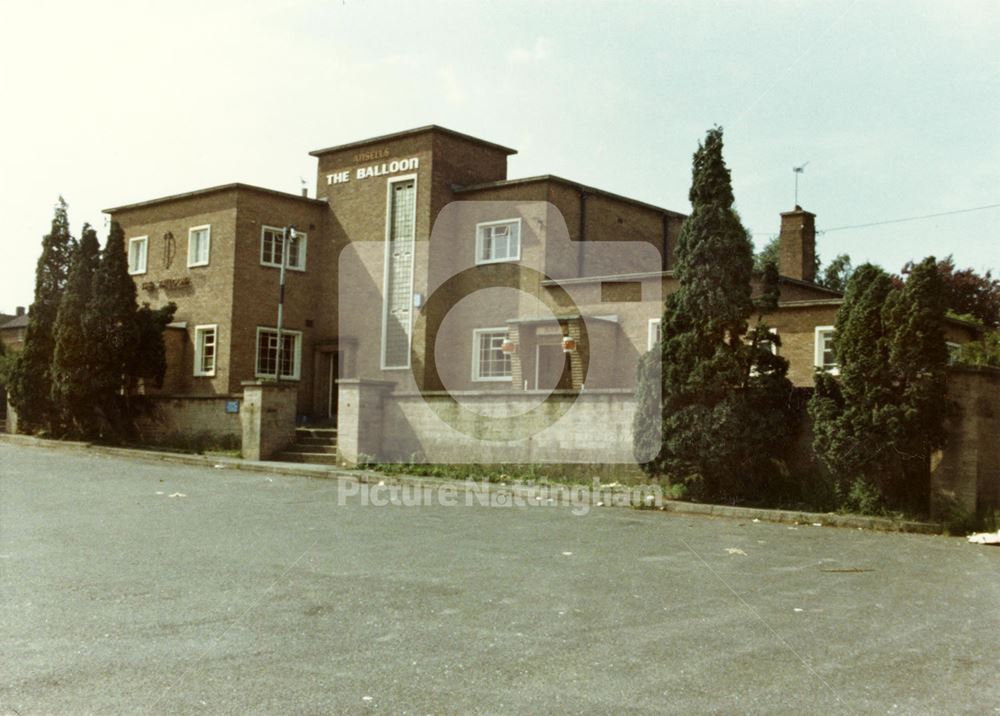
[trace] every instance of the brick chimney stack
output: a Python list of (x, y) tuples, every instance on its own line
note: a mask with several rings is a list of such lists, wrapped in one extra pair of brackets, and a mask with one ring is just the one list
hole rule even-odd
[(24, 306), (17, 306), (16, 309), (16, 316), (19, 317), (24, 315), (26, 310)]
[(814, 283), (816, 278), (815, 271), (815, 214), (809, 212), (796, 205), (794, 211), (781, 212), (781, 224), (779, 240), (779, 273), (784, 276)]

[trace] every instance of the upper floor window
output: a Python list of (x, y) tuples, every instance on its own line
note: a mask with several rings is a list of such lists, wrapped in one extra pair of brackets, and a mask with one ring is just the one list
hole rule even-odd
[(512, 377), (512, 360), (510, 354), (503, 352), (502, 347), (507, 337), (507, 328), (502, 328), (474, 329), (473, 336), (473, 371), (472, 380), (477, 381), (510, 381)]
[(836, 360), (834, 326), (818, 326), (815, 330), (815, 364), (816, 368), (827, 372), (838, 373), (838, 366)]
[(278, 331), (276, 329), (257, 327), (256, 377), (276, 378), (280, 363), (281, 378), (295, 380), (300, 377), (301, 353), (301, 342), (302, 336), (301, 331), (283, 330), (281, 336), (281, 349), (279, 353)]
[(188, 253), (188, 267), (204, 266), (209, 264), (210, 248), (210, 225), (206, 225), (189, 228)]
[(200, 325), (195, 327), (195, 339), (194, 376), (214, 376), (216, 371), (217, 325)]
[(516, 261), (520, 259), (520, 245), (521, 219), (506, 220), (480, 223), (476, 227), (476, 263), (480, 264), (511, 261)]
[(947, 361), (948, 365), (956, 365), (961, 360), (962, 352), (962, 348), (961, 344), (954, 342), (946, 341), (946, 347), (948, 355)]
[(129, 239), (128, 246), (128, 268), (129, 274), (144, 274), (147, 269), (148, 236), (142, 236)]
[[(262, 230), (261, 249), (261, 265), (280, 267), (282, 262), (283, 240), (283, 229), (278, 227), (264, 226)], [(296, 236), (293, 240), (290, 236), (283, 242), (287, 246), (288, 256), (286, 268), (304, 271), (306, 266), (307, 233), (296, 231)]]

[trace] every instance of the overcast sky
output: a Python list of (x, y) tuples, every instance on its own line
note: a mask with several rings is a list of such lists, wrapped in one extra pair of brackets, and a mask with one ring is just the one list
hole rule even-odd
[[(792, 166), (809, 162), (800, 181), (800, 205), (816, 213), (819, 230), (1000, 204), (1000, 4), (994, 0), (691, 2), (380, 2), (355, 0), (263, 2), (43, 2), (6, 4), (0, 47), (2, 122), (0, 188), (4, 257), (0, 264), (0, 312), (31, 301), (35, 262), (58, 195), (66, 198), (75, 235), (86, 220), (107, 234), (102, 208), (239, 180), (297, 194), (303, 176), (315, 192), (315, 162), (309, 150), (434, 123), (515, 148), (510, 177), (552, 173), (686, 213), (691, 154), (709, 126), (722, 124), (739, 211), (760, 244), (777, 231), (779, 213), (794, 206)], [(826, 260), (841, 252), (897, 270), (907, 259), (952, 253), (961, 266), (1000, 268), (1000, 207), (923, 220), (820, 234), (819, 253)]]

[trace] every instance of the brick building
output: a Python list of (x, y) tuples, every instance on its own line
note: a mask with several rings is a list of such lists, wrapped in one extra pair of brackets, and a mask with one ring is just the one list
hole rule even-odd
[[(672, 252), (685, 215), (555, 176), (508, 179), (507, 161), (512, 149), (443, 128), (429, 126), (311, 152), (317, 159), (316, 199), (236, 183), (105, 210), (123, 227), (140, 301), (178, 304), (176, 320), (168, 332), (168, 376), (160, 395), (162, 422), (169, 428), (239, 433), (238, 402), (248, 381), (276, 379), (293, 387), (298, 422), (339, 422), (343, 455), (378, 454), (390, 459), (452, 459), (465, 448), (450, 432), (500, 406), (529, 424), (544, 396), (573, 401), (581, 425), (626, 420), (638, 359), (656, 339), (664, 295), (675, 289)], [(815, 215), (796, 207), (780, 216), (781, 303), (767, 321), (777, 333), (795, 385), (810, 386), (816, 366), (835, 369), (831, 330), (842, 295), (814, 283)], [(612, 448), (597, 441), (579, 451), (571, 439), (534, 437), (529, 459), (595, 461)], [(279, 352), (276, 322), (283, 227), (295, 226), (298, 239), (289, 244), (283, 331)], [(969, 337), (965, 328), (955, 323), (948, 328), (956, 342)], [(414, 407), (417, 394), (422, 404), (438, 401), (429, 414)], [(393, 435), (391, 447), (379, 436)]]

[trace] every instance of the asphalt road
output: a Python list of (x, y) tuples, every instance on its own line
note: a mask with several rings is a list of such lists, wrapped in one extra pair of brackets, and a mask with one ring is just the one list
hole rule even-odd
[(970, 545), (961, 539), (781, 525), (604, 508), (580, 517), (563, 507), (374, 506), (337, 498), (343, 482), (167, 464), (0, 443), (0, 713), (245, 714), (410, 713), (791, 713), (1000, 714), (997, 650), (1000, 632), (1000, 549)]

